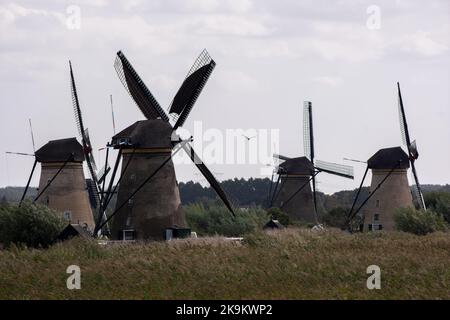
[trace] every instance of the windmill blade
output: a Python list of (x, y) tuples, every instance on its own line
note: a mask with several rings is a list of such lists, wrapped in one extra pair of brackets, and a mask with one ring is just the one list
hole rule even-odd
[(288, 160), (292, 159), (290, 158), (289, 157), (278, 154), (275, 154), (274, 152), (273, 156), (274, 158), (285, 161)]
[(113, 132), (115, 136), (116, 133), (115, 120), (114, 111), (113, 104), (112, 93), (110, 96), (110, 100), (111, 110), (112, 118)]
[(314, 208), (314, 216), (317, 224), (319, 223), (318, 219), (317, 206), (316, 187), (316, 181), (315, 174), (313, 174), (312, 177), (313, 200)]
[(89, 171), (92, 180), (98, 183), (98, 178), (96, 173), (97, 169), (96, 163), (92, 153), (92, 147), (89, 134), (88, 129), (85, 129), (84, 134), (84, 150)]
[(84, 133), (84, 126), (78, 96), (72, 68), (71, 61), (69, 61), (70, 72), (71, 82), (71, 90), (72, 100), (77, 128), (80, 136), (83, 137)]
[(312, 103), (308, 101), (304, 101), (303, 123), (304, 124), (303, 128), (304, 150), (304, 152), (305, 156), (314, 163), (314, 144), (312, 114)]
[(26, 156), (30, 156), (34, 157), (36, 155), (27, 153), (19, 152), (15, 152), (7, 151), (4, 153), (9, 154), (19, 155)]
[(35, 149), (35, 144), (33, 130), (31, 120), (29, 117), (29, 123), (31, 136), (33, 149), (34, 154), (36, 150)]
[(173, 118), (176, 122), (174, 126), (174, 130), (183, 125), (187, 118), (192, 108), (205, 85), (216, 64), (205, 49), (200, 54), (189, 71), (179, 90), (176, 94), (169, 108), (169, 113), (173, 114)]
[(160, 118), (168, 122), (169, 118), (159, 104), (142, 80), (125, 56), (121, 51), (118, 51), (114, 66), (120, 80), (141, 111), (147, 119), (156, 119)]
[(184, 143), (183, 148), (188, 154), (191, 159), (206, 179), (210, 185), (216, 192), (230, 212), (235, 216), (235, 214), (231, 204), (227, 196), (217, 180), (216, 179), (200, 158), (196, 153), (193, 148), (189, 143)]
[(97, 174), (98, 179), (98, 183), (101, 184), (105, 179), (111, 169), (112, 168), (108, 165), (107, 167), (103, 166)]
[(404, 108), (401, 92), (400, 86), (399, 82), (397, 82), (398, 96), (398, 105), (399, 117), (401, 134), (403, 143), (407, 146), (409, 151), (411, 141), (410, 143), (410, 138)]
[(418, 203), (421, 209), (426, 210), (426, 207), (422, 191), (420, 185), (414, 161), (410, 161), (411, 165), (412, 173), (414, 181), (415, 185), (414, 183), (413, 189), (415, 194), (416, 200)]
[(351, 179), (355, 178), (354, 177), (354, 171), (352, 166), (338, 164), (319, 160), (316, 160), (315, 164), (315, 168), (321, 171), (331, 174)]

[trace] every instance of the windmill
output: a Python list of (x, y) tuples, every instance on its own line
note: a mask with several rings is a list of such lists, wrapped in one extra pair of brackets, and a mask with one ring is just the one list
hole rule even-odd
[[(83, 150), (89, 172), (90, 178), (86, 180), (87, 187), (89, 192), (90, 200), (93, 209), (97, 211), (97, 216), (105, 217), (104, 209), (101, 204), (102, 200), (106, 177), (110, 169), (108, 165), (108, 148), (105, 165), (97, 175), (97, 168), (93, 154), (93, 150), (89, 134), (88, 128), (85, 128), (80, 105), (73, 71), (71, 61), (69, 61), (71, 88), (71, 93), (73, 106), (78, 132), (81, 138)], [(105, 226), (106, 230), (105, 233), (109, 233), (107, 223)], [(111, 98), (111, 104), (112, 102), (112, 96)]]
[(304, 101), (303, 117), (303, 130), (304, 148), (305, 156), (301, 157), (292, 158), (281, 155), (274, 154), (274, 157), (282, 161), (276, 170), (278, 178), (274, 187), (269, 191), (271, 205), (275, 205), (286, 212), (293, 219), (313, 223), (318, 223), (316, 189), (316, 175), (322, 172), (339, 176), (346, 178), (353, 179), (353, 167), (324, 161), (316, 160), (315, 155), (312, 112), (312, 103), (308, 101)]
[[(415, 165), (418, 155), (417, 147), (415, 141), (411, 142), (399, 83), (397, 83), (400, 128), (403, 144), (407, 147), (408, 154), (400, 147), (383, 148), (376, 152), (367, 162), (367, 166), (351, 208), (348, 215), (347, 222), (347, 228), (351, 230), (357, 228), (361, 231), (384, 230), (395, 230), (394, 213), (398, 207), (413, 207), (413, 198), (409, 185), (407, 175), (407, 171), (411, 167), (414, 184), (412, 189), (416, 203), (422, 209), (426, 210), (425, 204), (418, 177)], [(357, 206), (359, 195), (369, 169), (372, 171), (372, 178), (369, 195)], [(361, 223), (355, 222), (355, 217), (360, 217)]]
[(89, 230), (93, 230), (94, 226), (94, 221), (90, 204), (82, 165), (85, 158), (82, 145), (74, 138), (68, 138), (50, 141), (39, 149), (34, 153), (35, 159), (26, 187), (20, 201), (21, 204), (26, 194), (38, 161), (41, 165), (41, 172), (39, 184), (38, 193), (33, 202), (41, 203), (61, 213), (70, 223), (74, 223), (86, 226)]
[[(215, 66), (215, 62), (204, 49), (192, 66), (169, 107), (169, 117), (159, 104), (125, 56), (121, 51), (118, 52), (114, 65), (120, 80), (138, 107), (148, 120), (138, 121), (115, 135), (112, 139), (111, 146), (118, 150), (118, 154), (106, 195), (105, 204), (109, 203), (112, 193), (118, 188), (117, 204), (114, 212), (109, 215), (107, 221), (114, 217), (111, 228), (113, 239), (161, 239), (169, 229), (174, 228), (186, 229), (185, 217), (182, 208), (172, 159), (173, 155), (183, 149), (194, 163), (233, 215), (234, 211), (232, 206), (221, 186), (210, 171), (196, 153), (190, 143), (191, 139), (181, 140), (175, 131), (184, 124), (197, 99)], [(120, 158), (122, 156), (122, 167), (120, 176), (113, 191), (111, 181), (115, 178)], [(96, 229), (101, 228), (104, 223), (98, 222)]]

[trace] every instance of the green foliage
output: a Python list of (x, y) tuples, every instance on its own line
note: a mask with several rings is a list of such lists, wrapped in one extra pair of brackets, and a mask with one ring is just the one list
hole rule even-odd
[(236, 212), (236, 217), (233, 217), (225, 207), (212, 202), (208, 202), (206, 203), (201, 203), (191, 204), (184, 206), (187, 221), (190, 228), (201, 236), (208, 235), (239, 236), (253, 231), (262, 227), (266, 221), (266, 215), (264, 210), (257, 208), (241, 209)]
[(288, 215), (278, 207), (271, 207), (267, 212), (267, 216), (270, 218), (272, 218), (279, 221), (283, 226), (287, 226), (290, 224), (290, 220)]
[(442, 215), (431, 210), (424, 211), (409, 207), (407, 208), (398, 208), (394, 216), (394, 219), (396, 224), (396, 228), (401, 231), (412, 233), (419, 235), (423, 235), (437, 231), (444, 231), (448, 230), (448, 226), (445, 221)]
[(0, 206), (0, 242), (7, 246), (12, 244), (21, 245), (25, 245), (29, 247), (46, 247), (54, 243), (55, 239), (65, 226), (66, 222), (54, 211), (45, 206), (32, 204), (31, 202), (27, 201), (20, 206), (16, 205), (4, 205)]
[(425, 203), (427, 208), (432, 210), (440, 214), (442, 214), (447, 223), (450, 223), (450, 193), (446, 192), (438, 191), (433, 191), (435, 192), (430, 192), (425, 194), (424, 197)]
[(347, 215), (349, 210), (346, 208), (341, 207), (337, 207), (332, 209), (325, 214), (322, 219), (323, 223), (331, 227), (341, 228), (345, 226)]

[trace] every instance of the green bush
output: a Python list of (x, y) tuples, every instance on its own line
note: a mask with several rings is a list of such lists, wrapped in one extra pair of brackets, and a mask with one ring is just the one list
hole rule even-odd
[(427, 208), (432, 210), (440, 214), (442, 214), (447, 223), (450, 223), (450, 193), (448, 192), (430, 192), (424, 194), (424, 198)]
[(323, 216), (322, 221), (324, 224), (330, 227), (342, 228), (346, 226), (345, 225), (348, 213), (349, 210), (345, 208), (341, 207), (337, 207), (332, 209)]
[(184, 206), (187, 222), (190, 228), (201, 236), (210, 235), (220, 235), (233, 237), (245, 234), (261, 228), (267, 220), (266, 215), (264, 210), (257, 208), (253, 208), (237, 210), (236, 217), (233, 217), (226, 208), (213, 202), (208, 202), (206, 203), (197, 203)]
[(0, 206), (0, 243), (6, 246), (13, 244), (20, 245), (25, 245), (29, 247), (47, 247), (55, 242), (58, 235), (66, 225), (68, 223), (54, 211), (45, 206), (32, 204), (31, 202), (24, 202), (20, 207), (15, 204)]
[(419, 235), (423, 235), (437, 231), (444, 231), (448, 230), (448, 226), (444, 219), (442, 215), (431, 210), (424, 211), (409, 207), (407, 208), (401, 208), (396, 210), (394, 217), (396, 228), (401, 231), (412, 233)]

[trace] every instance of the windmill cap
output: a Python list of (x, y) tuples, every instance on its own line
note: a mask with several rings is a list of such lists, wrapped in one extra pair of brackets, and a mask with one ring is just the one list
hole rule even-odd
[(406, 169), (410, 168), (408, 155), (403, 150), (401, 147), (393, 147), (391, 148), (387, 148), (381, 149), (374, 154), (368, 161), (368, 167), (371, 169), (391, 169), (395, 168), (400, 169)]
[(306, 157), (298, 157), (296, 158), (292, 158), (285, 161), (281, 164), (279, 166), (278, 173), (280, 174), (297, 175), (312, 175), (314, 171), (314, 167), (310, 160)]
[(73, 154), (73, 159), (70, 161), (77, 162), (83, 162), (85, 158), (82, 145), (79, 143), (75, 137), (63, 139), (53, 140), (50, 141), (35, 152), (36, 161), (45, 163), (50, 162), (64, 162), (68, 160), (71, 154)]
[(132, 147), (139, 148), (172, 148), (171, 136), (172, 134), (172, 126), (167, 122), (160, 119), (154, 120), (146, 120), (138, 121), (123, 130), (112, 137), (112, 146), (117, 147), (128, 145), (131, 149)]

